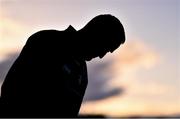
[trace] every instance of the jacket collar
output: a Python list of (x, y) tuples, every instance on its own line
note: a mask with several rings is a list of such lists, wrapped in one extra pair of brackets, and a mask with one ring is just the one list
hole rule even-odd
[(65, 31), (70, 32), (76, 32), (76, 29), (70, 25), (69, 26)]

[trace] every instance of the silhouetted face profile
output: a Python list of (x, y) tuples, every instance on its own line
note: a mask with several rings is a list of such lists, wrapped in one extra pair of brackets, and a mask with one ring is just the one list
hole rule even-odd
[(107, 14), (105, 15), (101, 15), (97, 16), (90, 21), (85, 27), (78, 31), (78, 33), (80, 37), (82, 43), (87, 45), (82, 46), (84, 50), (82, 55), (84, 59), (88, 61), (92, 59), (93, 58), (98, 57), (102, 58), (107, 52), (112, 52), (120, 46), (121, 43), (122, 45), (125, 41), (125, 32), (123, 27), (120, 21), (115, 17), (111, 15)]

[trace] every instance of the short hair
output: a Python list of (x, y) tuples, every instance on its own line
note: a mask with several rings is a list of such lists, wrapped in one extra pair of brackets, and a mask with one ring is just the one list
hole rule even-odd
[(111, 50), (114, 50), (119, 47), (119, 45), (124, 43), (125, 41), (125, 33), (123, 25), (121, 23), (116, 17), (109, 14), (102, 14), (104, 15), (99, 15), (95, 17), (89, 22), (87, 24), (83, 29), (85, 29), (90, 33), (97, 36), (94, 36), (98, 38), (98, 42), (96, 39), (96, 42), (102, 43), (106, 45), (108, 46), (106, 47), (110, 47)]

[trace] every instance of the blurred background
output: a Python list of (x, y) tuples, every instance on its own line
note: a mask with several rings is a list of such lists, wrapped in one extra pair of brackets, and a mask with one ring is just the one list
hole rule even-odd
[(77, 30), (81, 29), (84, 25), (94, 17), (100, 14), (111, 14), (117, 17), (121, 21), (124, 26), (126, 34), (126, 42), (112, 54), (108, 53), (103, 59), (96, 58), (87, 63), (88, 67), (88, 71), (89, 83), (83, 103), (81, 107), (80, 114), (87, 115), (104, 115), (109, 117), (148, 116), (176, 116), (180, 115), (180, 78), (179, 73), (180, 69), (180, 51), (179, 47), (180, 43), (180, 1), (176, 0), (0, 0), (0, 85), (2, 85), (5, 76), (13, 62), (16, 59), (29, 36), (40, 30), (49, 29), (65, 30), (70, 24)]

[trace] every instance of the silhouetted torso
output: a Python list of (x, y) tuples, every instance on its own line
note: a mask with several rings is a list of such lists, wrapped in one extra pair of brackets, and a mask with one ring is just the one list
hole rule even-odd
[(80, 107), (85, 91), (87, 84), (87, 73), (86, 64), (84, 60), (78, 59), (74, 57), (73, 51), (79, 48), (75, 47), (77, 42), (73, 42), (72, 34), (77, 31), (70, 27), (66, 31), (61, 31), (51, 30), (41, 31), (31, 36), (28, 40), (22, 51), (17, 59), (9, 71), (3, 84), (2, 87), (1, 99), (4, 103), (3, 112), (9, 116), (13, 116), (36, 117), (69, 117), (73, 117), (77, 116), (79, 111)]

